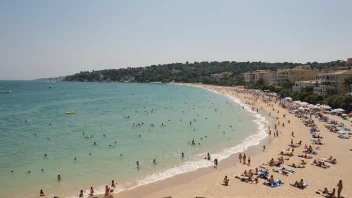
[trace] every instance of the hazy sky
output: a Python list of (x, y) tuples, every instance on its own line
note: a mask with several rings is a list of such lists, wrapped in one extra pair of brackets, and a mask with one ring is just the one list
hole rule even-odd
[(232, 60), (237, 61), (295, 62), (345, 60), (352, 55), (352, 0), (232, 0), (226, 1), (216, 0), (162, 0), (158, 1), (150, 0), (137, 1), (131, 0), (120, 1), (62, 0), (55, 1), (41, 0), (1, 0), (0, 5), (0, 79), (32, 79), (44, 77), (67, 75), (82, 71), (112, 68), (132, 67), (175, 62), (214, 61)]

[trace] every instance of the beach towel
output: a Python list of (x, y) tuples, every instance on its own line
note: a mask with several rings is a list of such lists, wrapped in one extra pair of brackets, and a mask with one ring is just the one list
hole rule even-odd
[(304, 183), (302, 187), (295, 186), (294, 184), (289, 184), (292, 186), (300, 189), (304, 189), (309, 185)]
[(298, 156), (298, 157), (300, 160), (305, 159), (312, 159), (314, 157), (307, 155), (307, 157), (305, 158), (301, 156)]
[(274, 182), (273, 185), (270, 185), (270, 183), (264, 183), (265, 185), (271, 188), (275, 188), (279, 186), (282, 186), (284, 183), (280, 180), (278, 180)]
[(284, 170), (292, 174), (295, 174), (295, 171), (293, 170), (288, 169), (284, 167), (281, 167), (281, 170)]
[(331, 167), (327, 165), (323, 165), (319, 166), (318, 164), (311, 163), (311, 165), (312, 165), (326, 169), (326, 168), (330, 168)]
[(268, 172), (264, 172), (259, 175), (260, 177), (260, 178), (268, 180), (269, 178), (269, 173)]

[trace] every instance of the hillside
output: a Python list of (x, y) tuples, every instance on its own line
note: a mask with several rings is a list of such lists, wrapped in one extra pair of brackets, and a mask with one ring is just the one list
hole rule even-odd
[[(300, 63), (291, 63), (287, 62), (281, 63), (251, 62), (241, 62), (229, 61), (217, 62), (213, 62), (175, 63), (159, 65), (153, 65), (144, 67), (111, 69), (96, 71), (86, 71), (65, 77), (64, 81), (95, 82), (112, 82), (117, 81), (138, 82), (142, 83), (147, 82), (168, 82), (172, 81), (189, 83), (200, 82), (208, 79), (203, 77), (208, 77), (212, 74), (224, 72), (229, 72), (233, 73), (233, 78), (227, 80), (231, 81), (216, 82), (212, 82), (220, 85), (224, 84), (228, 85), (241, 84), (242, 80), (240, 74), (249, 71), (263, 69), (275, 70), (279, 68), (292, 68), (302, 64)], [(320, 69), (345, 66), (345, 61), (338, 60), (325, 63), (309, 62), (304, 64), (309, 64), (314, 69)]]

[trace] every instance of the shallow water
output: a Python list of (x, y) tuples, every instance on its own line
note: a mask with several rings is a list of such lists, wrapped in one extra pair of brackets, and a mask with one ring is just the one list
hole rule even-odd
[[(36, 197), (42, 188), (47, 195), (57, 195), (61, 197), (76, 197), (80, 189), (88, 189), (92, 185), (101, 194), (104, 185), (110, 185), (112, 180), (118, 181), (118, 185), (115, 191), (120, 191), (173, 176), (180, 173), (194, 170), (198, 168), (210, 166), (211, 162), (202, 159), (207, 151), (220, 160), (232, 154), (240, 151), (264, 138), (265, 118), (242, 108), (233, 98), (205, 90), (191, 87), (160, 84), (85, 83), (56, 83), (29, 81), (0, 81), (0, 86), (12, 91), (12, 93), (0, 95), (0, 173), (0, 189), (4, 197)], [(77, 111), (76, 115), (66, 115), (65, 111)], [(62, 178), (61, 182), (56, 181), (58, 173)], [(137, 159), (140, 163), (140, 168), (135, 167)], [(191, 145), (192, 138), (195, 138), (196, 145)], [(181, 159), (181, 152), (186, 156)], [(158, 163), (151, 163), (154, 158)], [(49, 157), (44, 157), (45, 152)], [(92, 138), (84, 138), (92, 135)]]

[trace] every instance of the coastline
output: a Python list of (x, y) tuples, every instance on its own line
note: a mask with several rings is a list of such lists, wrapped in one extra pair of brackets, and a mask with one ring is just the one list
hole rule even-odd
[[(194, 197), (198, 196), (203, 197), (258, 197), (259, 194), (262, 197), (318, 197), (322, 195), (315, 195), (315, 190), (326, 187), (331, 191), (336, 185), (339, 180), (343, 180), (344, 186), (342, 193), (343, 197), (350, 197), (352, 194), (352, 179), (349, 174), (345, 174), (350, 168), (352, 153), (349, 151), (350, 147), (349, 140), (343, 140), (336, 137), (336, 134), (328, 132), (323, 123), (314, 117), (313, 119), (324, 137), (326, 145), (322, 145), (318, 155), (313, 157), (315, 158), (332, 156), (338, 160), (338, 165), (333, 165), (328, 169), (324, 169), (308, 164), (313, 160), (306, 160), (308, 163), (304, 169), (295, 169), (296, 173), (287, 177), (270, 171), (274, 178), (282, 180), (285, 184), (275, 189), (272, 189), (260, 184), (250, 185), (232, 177), (246, 170), (253, 169), (273, 158), (279, 157), (278, 153), (282, 150), (287, 148), (292, 138), (295, 143), (302, 140), (304, 144), (310, 145), (311, 134), (309, 132), (309, 128), (304, 125), (300, 119), (291, 114), (285, 109), (274, 103), (271, 108), (260, 100), (253, 105), (261, 110), (258, 111), (263, 114), (270, 112), (272, 117), (279, 117), (279, 121), (285, 121), (286, 127), (278, 126), (279, 138), (268, 137), (271, 143), (266, 145), (266, 151), (261, 151), (261, 146), (265, 141), (261, 144), (250, 148), (246, 152), (251, 158), (251, 165), (249, 166), (238, 163), (238, 159), (236, 154), (231, 155), (230, 157), (222, 161), (218, 169), (206, 168), (183, 174), (116, 194), (116, 197), (145, 197), (149, 198), (160, 197)], [(252, 97), (249, 95), (231, 92), (232, 87), (222, 87), (203, 85), (181, 84), (181, 85), (212, 89), (221, 93), (235, 96), (244, 102)], [(304, 190), (297, 189), (289, 185), (304, 178), (305, 183), (309, 184), (308, 188)], [(299, 163), (300, 159), (295, 156), (286, 161), (285, 167), (289, 163)], [(222, 182), (225, 175), (229, 176), (230, 182), (229, 186), (223, 186)], [(327, 115), (330, 117), (346, 124), (348, 128), (351, 124), (335, 116)], [(295, 149), (295, 155), (302, 154), (303, 146)], [(291, 137), (291, 131), (295, 131), (295, 138)], [(252, 150), (261, 152), (252, 155)], [(283, 114), (286, 114), (286, 119), (281, 118)], [(291, 120), (290, 124), (287, 124), (286, 120)]]
[[(270, 117), (266, 111), (261, 111), (257, 112), (251, 111), (250, 106), (246, 104), (244, 100), (227, 93), (222, 93), (217, 90), (205, 87), (199, 87), (193, 84), (174, 84), (172, 85), (189, 86), (204, 89), (213, 93), (222, 95), (227, 97), (235, 103), (246, 108), (243, 109), (250, 112), (258, 119), (263, 118), (261, 122), (255, 123), (258, 124), (257, 133), (252, 134), (243, 140), (238, 144), (234, 145), (230, 148), (234, 148), (240, 146), (244, 144), (246, 140), (250, 139), (254, 136), (259, 134), (261, 130), (265, 132), (265, 137), (263, 137), (255, 144), (247, 147), (240, 151), (236, 151), (232, 152), (229, 156), (221, 160), (220, 160), (219, 164), (222, 164), (215, 170), (220, 171), (228, 169), (239, 164), (238, 153), (245, 152), (249, 156), (253, 157), (261, 154), (263, 145), (269, 146), (274, 140), (267, 135), (267, 128), (259, 129), (259, 127), (263, 121), (267, 122), (267, 126), (274, 127), (276, 120)], [(192, 171), (177, 174), (173, 176), (160, 180), (146, 184), (135, 187), (112, 194), (112, 195), (123, 198), (126, 197), (143, 197), (151, 195), (158, 192), (162, 189), (163, 190), (167, 189), (171, 186), (176, 186), (183, 185), (187, 182), (203, 177), (204, 175), (208, 175), (214, 172), (213, 166), (200, 168)], [(100, 195), (95, 195), (100, 198), (105, 197), (106, 196)], [(255, 116), (259, 114), (259, 117)]]

